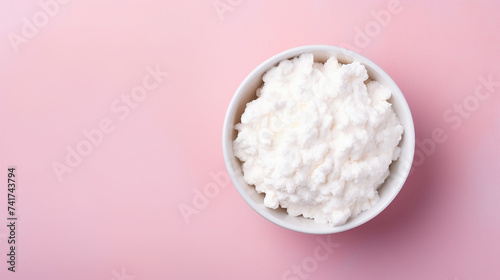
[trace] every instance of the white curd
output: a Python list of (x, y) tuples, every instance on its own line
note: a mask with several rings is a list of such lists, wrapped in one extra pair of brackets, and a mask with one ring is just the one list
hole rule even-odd
[(398, 144), (404, 131), (388, 100), (391, 96), (390, 90), (376, 81), (370, 81), (366, 69), (361, 63), (340, 64), (335, 57), (331, 57), (325, 64), (313, 62), (313, 54), (305, 54), (291, 60), (284, 60), (263, 75), (264, 85), (256, 91), (258, 98), (248, 103), (239, 123), (235, 127), (239, 133), (233, 145), (235, 154), (241, 161), (244, 179), (249, 185), (254, 185), (257, 192), (265, 194), (264, 205), (271, 208), (284, 207), (290, 215), (311, 218), (318, 222), (340, 225), (373, 206), (379, 199), (377, 190), (389, 175), (389, 165), (400, 156)]

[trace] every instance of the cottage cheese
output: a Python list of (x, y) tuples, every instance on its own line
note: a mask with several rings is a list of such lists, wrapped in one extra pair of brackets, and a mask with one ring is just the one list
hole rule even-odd
[(235, 154), (243, 163), (244, 181), (255, 186), (256, 192), (265, 193), (264, 205), (270, 208), (285, 207), (290, 215), (311, 218), (318, 222), (340, 225), (361, 212), (372, 207), (379, 199), (377, 190), (388, 176), (390, 163), (399, 157), (400, 150), (398, 144), (404, 131), (388, 100), (391, 96), (390, 90), (379, 83), (369, 79), (366, 68), (360, 63), (341, 64), (332, 56), (325, 64), (315, 63), (312, 54), (304, 54), (291, 60), (284, 60), (263, 75), (264, 85), (256, 91), (258, 98), (248, 103), (239, 123), (235, 127), (239, 133), (233, 145)]

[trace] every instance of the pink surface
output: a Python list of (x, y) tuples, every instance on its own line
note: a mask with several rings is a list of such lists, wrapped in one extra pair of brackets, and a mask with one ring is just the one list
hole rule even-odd
[[(204, 279), (499, 279), (500, 223), (497, 212), (500, 193), (500, 72), (499, 1), (243, 1), (239, 0), (173, 1), (67, 1), (44, 0), (39, 1), (1, 1), (0, 8), (0, 106), (0, 175), (7, 181), (7, 166), (16, 166), (16, 272), (8, 271), (7, 182), (0, 189), (0, 279), (104, 279), (109, 280)], [(399, 84), (412, 110), (419, 144), (412, 173), (399, 195), (382, 214), (359, 228), (328, 236), (313, 236), (285, 230), (265, 220), (246, 205), (231, 183), (225, 184), (226, 173), (221, 150), (221, 131), (225, 111), (237, 86), (251, 70), (267, 58), (286, 49), (307, 44), (325, 44), (351, 47), (380, 65)], [(87, 156), (69, 159), (70, 163), (59, 178), (52, 165), (66, 166), (68, 151), (79, 148)], [(83, 132), (92, 133), (95, 144), (90, 144)], [(207, 200), (199, 198), (202, 191), (210, 191)], [(184, 218), (179, 209), (192, 210)]]

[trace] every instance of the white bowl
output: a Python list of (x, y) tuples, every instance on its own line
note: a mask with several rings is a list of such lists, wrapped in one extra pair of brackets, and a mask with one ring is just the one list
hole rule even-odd
[[(245, 201), (258, 213), (270, 221), (285, 228), (300, 232), (315, 234), (326, 234), (340, 232), (356, 227), (372, 219), (388, 206), (401, 189), (409, 173), (413, 159), (415, 146), (415, 136), (413, 120), (409, 107), (401, 91), (392, 79), (378, 66), (368, 59), (349, 50), (334, 46), (320, 45), (312, 45), (289, 49), (270, 58), (261, 64), (248, 75), (237, 89), (230, 103), (224, 120), (222, 144), (225, 163), (231, 179), (236, 188)], [(237, 135), (234, 125), (240, 122), (240, 118), (248, 102), (257, 98), (256, 91), (262, 84), (262, 76), (270, 68), (277, 65), (280, 61), (298, 56), (303, 53), (313, 53), (315, 61), (324, 63), (330, 56), (335, 56), (340, 63), (350, 63), (354, 61), (358, 61), (365, 66), (371, 79), (376, 80), (390, 89), (392, 93), (391, 102), (395, 112), (404, 128), (404, 133), (400, 142), (401, 152), (400, 158), (392, 163), (390, 167), (391, 173), (379, 190), (380, 200), (375, 206), (353, 218), (348, 219), (344, 225), (334, 226), (327, 224), (317, 223), (313, 220), (299, 216), (295, 217), (288, 214), (284, 208), (271, 209), (264, 206), (264, 194), (257, 193), (254, 186), (248, 185), (244, 180), (240, 161), (234, 156), (233, 143)]]

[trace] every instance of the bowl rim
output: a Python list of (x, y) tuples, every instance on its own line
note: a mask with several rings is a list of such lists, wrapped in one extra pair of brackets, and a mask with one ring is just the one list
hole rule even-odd
[[(371, 220), (383, 211), (395, 198), (402, 188), (410, 172), (414, 156), (415, 146), (415, 134), (413, 118), (407, 102), (403, 94), (397, 85), (389, 75), (381, 68), (369, 59), (353, 51), (340, 47), (328, 45), (305, 45), (285, 50), (276, 54), (261, 63), (251, 71), (239, 85), (232, 97), (226, 112), (223, 125), (222, 140), (222, 146), (225, 165), (232, 182), (240, 195), (253, 210), (263, 217), (275, 224), (284, 228), (299, 232), (311, 234), (329, 234), (342, 232), (359, 226)], [(262, 75), (269, 69), (283, 60), (292, 58), (308, 52), (333, 52), (345, 55), (354, 61), (358, 61), (383, 77), (386, 82), (389, 83), (396, 92), (391, 91), (392, 97), (396, 94), (404, 113), (407, 112), (407, 116), (409, 120), (403, 136), (405, 141), (409, 141), (410, 149), (408, 158), (406, 160), (410, 163), (403, 172), (398, 174), (400, 178), (399, 186), (391, 193), (391, 197), (382, 205), (379, 206), (363, 219), (337, 226), (332, 226), (325, 223), (325, 227), (309, 228), (292, 224), (270, 214), (253, 200), (245, 191), (236, 179), (236, 175), (231, 163), (232, 159), (228, 149), (233, 149), (232, 141), (229, 137), (235, 126), (229, 123), (233, 118), (239, 101), (245, 92), (244, 90), (256, 75)], [(383, 184), (385, 184), (393, 173), (392, 172)]]

